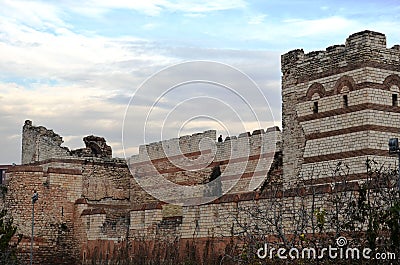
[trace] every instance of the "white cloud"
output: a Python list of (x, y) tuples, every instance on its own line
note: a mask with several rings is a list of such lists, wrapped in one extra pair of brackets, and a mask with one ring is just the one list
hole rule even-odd
[[(20, 152), (20, 137), (16, 137), (16, 132), (20, 132), (24, 119), (31, 119), (37, 125), (43, 125), (54, 130), (65, 138), (65, 145), (73, 149), (82, 147), (82, 137), (91, 134), (104, 136), (113, 148), (114, 156), (123, 157), (123, 152), (121, 144), (121, 135), (122, 121), (129, 98), (137, 86), (160, 67), (143, 64), (141, 66), (147, 66), (147, 71), (136, 71), (133, 62), (103, 62), (98, 68), (81, 73), (77, 69), (75, 74), (80, 78), (70, 79), (66, 82), (61, 82), (50, 84), (38, 82), (29, 84), (29, 86), (7, 82), (0, 83), (0, 122), (7, 130), (0, 133), (0, 145), (13, 149), (6, 153), (0, 153), (0, 161), (6, 161), (19, 162)], [(192, 48), (188, 50), (182, 49), (175, 50), (165, 49), (163, 53), (169, 54), (171, 58), (185, 58), (189, 59), (208, 58), (231, 63), (250, 74), (254, 75), (256, 82), (270, 86), (268, 80), (276, 79), (272, 86), (279, 85), (279, 70), (276, 76), (268, 71), (269, 68), (277, 68), (279, 63), (279, 55), (252, 51), (244, 51)], [(152, 117), (152, 121), (157, 127), (162, 122), (166, 111), (180, 102), (172, 97), (160, 103), (160, 110)], [(138, 144), (144, 144), (143, 139), (134, 139), (133, 145), (128, 146), (127, 154), (136, 153)], [(217, 129), (208, 127), (213, 123), (206, 124), (203, 122), (198, 124), (191, 123), (190, 130)], [(137, 109), (142, 105), (143, 110), (154, 102), (144, 97), (139, 99)], [(221, 118), (235, 128), (235, 133), (244, 131), (242, 124)], [(165, 126), (165, 135), (176, 137), (176, 126)], [(155, 141), (160, 140), (160, 134), (150, 134), (148, 140)], [(27, 71), (23, 76), (39, 75), (40, 71), (36, 70)], [(175, 123), (180, 124), (187, 118), (177, 115)], [(199, 105), (191, 107), (193, 111), (201, 112), (204, 107)], [(133, 116), (133, 126), (142, 129), (137, 122), (137, 117)], [(271, 92), (279, 97), (279, 88), (274, 88)], [(124, 43), (128, 51), (133, 48), (129, 43)], [(246, 131), (257, 128), (246, 125)], [(174, 76), (170, 76), (170, 82), (174, 82)], [(251, 66), (245, 63), (251, 59)], [(274, 111), (279, 112), (280, 104)], [(6, 141), (7, 137), (11, 137), (12, 141)], [(65, 71), (71, 72), (75, 69), (73, 68)], [(260, 74), (253, 69), (260, 69)], [(40, 64), (32, 67), (40, 68)], [(162, 81), (156, 85), (163, 85)], [(152, 95), (149, 90), (147, 96)], [(78, 59), (77, 64), (81, 64)]]
[(88, 0), (86, 1), (80, 1), (79, 4), (74, 4), (68, 3), (68, 7), (72, 10), (81, 14), (98, 17), (111, 10), (120, 9), (124, 9), (136, 11), (151, 16), (155, 16), (159, 15), (164, 11), (190, 13), (192, 14), (234, 9), (246, 8), (246, 2), (242, 0), (206, 0), (208, 1), (194, 0), (168, 1), (169, 0), (116, 0), (112, 1), (104, 0)]
[(23, 24), (38, 29), (45, 29), (56, 28), (61, 26), (64, 27), (69, 26), (60, 18), (63, 14), (63, 10), (56, 6), (48, 3), (36, 1), (24, 1), (4, 0), (1, 4), (0, 16), (4, 17), (2, 18), (3, 23), (5, 18), (10, 21), (19, 21)]
[(300, 44), (299, 39), (303, 43), (305, 43), (310, 46), (321, 43), (321, 39), (331, 39), (337, 37), (339, 34), (341, 38), (349, 33), (346, 32), (353, 33), (359, 29), (360, 24), (355, 20), (348, 19), (344, 17), (336, 16), (332, 16), (318, 19), (286, 18), (277, 23), (271, 20), (263, 20), (255, 18), (254, 24), (249, 24), (235, 30), (242, 31), (244, 35), (239, 35), (245, 40), (262, 41), (266, 42), (271, 46), (280, 47), (283, 53), (288, 45), (303, 45), (295, 47), (298, 48), (303, 47), (304, 44)]
[[(202, 44), (178, 46), (172, 43), (152, 41), (134, 36), (120, 37), (106, 37), (66, 23), (64, 18), (73, 16), (71, 9), (100, 18), (102, 14), (117, 9), (132, 10), (155, 17), (163, 12), (182, 12), (185, 17), (197, 17), (208, 16), (207, 12), (248, 8), (244, 1), (217, 0), (213, 1), (172, 1), (160, 0), (138, 1), (77, 1), (75, 6), (70, 3), (57, 6), (42, 2), (20, 1), (5, 1), (0, 14), (0, 81), (0, 137), (0, 145), (8, 151), (0, 153), (0, 162), (19, 159), (20, 132), (24, 119), (32, 119), (35, 124), (53, 128), (64, 137), (66, 146), (77, 148), (83, 146), (82, 137), (91, 134), (104, 136), (112, 146), (116, 156), (122, 156), (121, 135), (122, 120), (126, 105), (135, 88), (149, 76), (167, 65), (188, 60), (213, 60), (231, 64), (250, 75), (260, 86), (271, 105), (274, 116), (280, 126), (280, 89), (279, 52), (204, 48)], [(273, 45), (284, 52), (289, 45), (294, 48), (304, 48), (303, 43), (322, 49), (330, 45), (343, 43), (349, 34), (365, 29), (377, 30), (386, 34), (393, 44), (399, 43), (396, 39), (400, 34), (400, 22), (387, 20), (363, 21), (356, 17), (338, 15), (313, 19), (300, 17), (278, 21), (276, 17), (267, 20), (265, 15), (248, 10), (235, 21), (223, 21), (227, 28), (209, 29), (217, 41), (224, 40), (218, 45), (235, 48), (234, 41), (241, 40), (250, 44), (264, 45), (265, 49)], [(162, 101), (149, 124), (157, 127), (162, 123), (165, 112), (178, 103), (179, 96), (188, 96), (183, 92), (175, 97)], [(235, 134), (244, 131), (258, 129), (259, 124), (249, 119), (242, 123), (222, 115), (221, 120), (228, 122)], [(176, 130), (187, 118), (182, 110), (165, 127), (165, 135), (176, 136)], [(209, 129), (217, 123), (199, 120), (188, 123), (181, 132)], [(153, 91), (147, 91), (146, 95), (137, 102), (139, 111), (144, 110), (152, 102)], [(141, 29), (161, 29), (163, 25), (160, 21), (148, 19)], [(201, 113), (208, 105), (194, 104), (189, 110)], [(134, 145), (128, 147), (129, 152), (137, 152), (137, 145), (142, 144), (144, 139), (135, 139)], [(151, 132), (148, 139), (159, 141), (161, 135)], [(183, 35), (178, 43), (191, 43)], [(265, 110), (267, 106), (253, 106), (257, 111)], [(132, 125), (141, 129), (133, 115)], [(263, 127), (272, 125), (271, 121), (265, 121)], [(173, 82), (177, 76), (169, 76), (169, 81)], [(224, 98), (221, 92), (215, 97)], [(321, 46), (321, 39), (328, 44)], [(162, 81), (154, 85), (165, 85)]]
[(241, 0), (216, 0), (212, 1), (212, 0), (205, 1), (193, 0), (187, 1), (177, 1), (175, 2), (171, 1), (165, 6), (169, 9), (185, 12), (194, 13), (200, 13), (213, 11), (217, 11), (235, 9), (242, 9), (247, 6), (246, 2)]
[(343, 30), (356, 26), (357, 24), (356, 22), (343, 17), (333, 16), (332, 17), (310, 20), (299, 19), (287, 20), (283, 22), (287, 24), (284, 25), (285, 29), (285, 33), (292, 33), (296, 37), (304, 37), (309, 36), (324, 35), (328, 33), (337, 32), (343, 32)]
[(123, 80), (132, 79), (131, 71), (143, 72), (146, 68), (165, 65), (176, 60), (161, 54), (152, 49), (151, 43), (143, 39), (131, 37), (109, 38), (96, 35), (82, 35), (64, 27), (55, 28), (51, 31), (42, 31), (26, 25), (21, 21), (13, 19), (5, 19), (0, 24), (0, 54), (1, 58), (0, 65), (0, 77), (16, 80), (26, 78), (34, 80), (46, 80), (76, 82), (89, 82), (91, 86), (95, 85), (109, 88), (110, 82), (119, 83)]
[[(116, 140), (120, 134), (123, 114), (125, 109), (124, 105), (113, 104), (101, 99), (108, 96), (107, 92), (99, 89), (82, 87), (78, 85), (66, 86), (51, 86), (41, 85), (33, 89), (27, 89), (18, 85), (10, 83), (0, 83), (0, 92), (1, 96), (0, 103), (0, 121), (2, 125), (13, 129), (14, 134), (5, 133), (7, 137), (15, 138), (15, 132), (20, 131), (20, 127), (25, 119), (31, 119), (37, 126), (38, 124), (56, 128), (61, 135), (65, 134), (65, 145), (76, 148), (82, 145), (81, 140), (83, 136), (92, 133), (105, 135)], [(1, 159), (6, 159), (5, 154), (1, 154)], [(12, 150), (17, 153), (19, 150)]]
[(264, 20), (267, 16), (266, 14), (263, 14), (259, 15), (255, 15), (250, 18), (248, 22), (248, 24), (252, 25), (256, 25), (260, 24), (264, 22)]

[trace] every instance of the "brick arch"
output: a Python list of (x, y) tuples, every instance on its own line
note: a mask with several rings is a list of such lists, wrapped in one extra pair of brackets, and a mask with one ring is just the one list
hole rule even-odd
[(316, 93), (318, 93), (320, 97), (321, 97), (325, 96), (326, 92), (324, 86), (322, 84), (318, 83), (313, 83), (308, 89), (306, 95), (307, 99), (310, 100), (311, 100), (313, 95)]
[(384, 82), (383, 82), (385, 91), (386, 90), (390, 90), (391, 86), (394, 85), (395, 85), (400, 88), (400, 77), (398, 75), (394, 74), (392, 74), (385, 78)]
[(355, 87), (355, 82), (353, 78), (349, 76), (345, 75), (346, 76), (343, 76), (338, 80), (337, 81), (334, 88), (334, 94), (340, 94), (341, 91), (344, 86), (347, 86), (349, 89), (349, 91), (353, 91)]

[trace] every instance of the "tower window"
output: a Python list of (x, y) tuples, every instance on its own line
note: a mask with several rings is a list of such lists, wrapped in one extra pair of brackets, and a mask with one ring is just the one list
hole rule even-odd
[(392, 94), (392, 106), (398, 106), (398, 95), (396, 94)]
[(5, 170), (4, 169), (0, 169), (0, 184), (4, 183), (3, 182), (4, 177), (5, 179)]
[(343, 95), (343, 105), (345, 108), (348, 107), (348, 96), (347, 95)]
[(318, 101), (315, 101), (313, 105), (313, 113), (318, 113)]

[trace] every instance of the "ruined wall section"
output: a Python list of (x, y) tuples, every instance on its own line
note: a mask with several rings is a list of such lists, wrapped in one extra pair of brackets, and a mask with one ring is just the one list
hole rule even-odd
[(53, 131), (41, 126), (33, 126), (31, 120), (26, 120), (23, 127), (22, 140), (22, 155), (21, 164), (27, 164), (58, 158), (78, 158), (93, 157), (105, 159), (112, 159), (112, 150), (104, 138), (92, 135), (84, 137), (83, 140), (85, 144), (85, 148), (80, 148), (76, 150), (69, 150), (69, 148), (62, 146), (63, 141), (62, 137)]
[[(267, 220), (263, 221), (258, 219), (253, 220), (255, 211), (265, 211), (265, 218), (276, 218), (276, 222), (280, 216), (283, 220), (282, 224), (284, 231), (290, 234), (294, 232), (298, 224), (296, 219), (294, 219), (292, 214), (294, 207), (299, 207), (304, 204), (308, 211), (321, 208), (326, 209), (332, 207), (330, 199), (331, 194), (337, 192), (344, 192), (338, 186), (337, 190), (328, 185), (324, 185), (315, 190), (315, 187), (305, 190), (300, 189), (284, 190), (275, 190), (269, 189), (262, 192), (256, 191), (237, 194), (229, 194), (225, 195), (219, 199), (205, 205), (189, 206), (184, 206), (181, 210), (180, 219), (175, 219), (175, 222), (171, 222), (168, 230), (164, 228), (165, 220), (172, 220), (165, 217), (165, 205), (156, 204), (150, 205), (143, 209), (132, 209), (130, 220), (130, 240), (135, 241), (157, 239), (160, 234), (168, 232), (176, 236), (180, 239), (192, 239), (219, 238), (230, 238), (239, 235), (243, 232), (243, 227), (237, 226), (238, 222), (250, 225), (254, 223), (258, 225), (260, 230), (266, 231), (266, 236), (274, 236), (280, 223), (278, 221), (275, 226)], [(304, 231), (311, 232), (311, 227), (306, 227)], [(277, 215), (279, 212), (286, 213), (282, 216)]]
[(59, 158), (71, 156), (68, 147), (62, 147), (61, 145), (63, 141), (62, 137), (57, 134), (52, 130), (49, 130), (42, 126), (37, 127), (33, 126), (31, 120), (26, 120), (23, 127), (22, 140), (22, 155), (21, 164), (28, 164), (36, 161), (40, 161), (52, 158)]
[(85, 159), (81, 166), (83, 179), (82, 194), (83, 197), (90, 201), (96, 201), (117, 200), (121, 203), (127, 203), (130, 198), (130, 178), (131, 176), (124, 160), (103, 161), (96, 159)]
[(329, 181), (328, 175), (333, 173), (338, 162), (347, 164), (351, 169), (349, 173), (353, 179), (360, 178), (366, 172), (365, 161), (372, 158), (381, 163), (394, 165), (394, 159), (388, 157), (387, 144), (389, 138), (400, 136), (398, 132), (398, 118), (400, 111), (397, 99), (399, 95), (400, 79), (400, 46), (396, 45), (388, 50), (386, 46), (386, 38), (384, 34), (370, 31), (363, 31), (352, 35), (347, 38), (345, 45), (337, 45), (329, 47), (324, 51), (318, 51), (304, 54), (303, 50), (295, 50), (282, 55), (283, 141), (283, 181), (289, 184), (299, 177), (318, 179), (318, 183)]
[[(29, 260), (31, 222), (32, 207), (30, 199), (35, 189), (39, 192), (39, 199), (35, 206), (35, 235), (34, 240), (35, 260), (43, 264), (76, 264), (94, 252), (113, 255), (114, 248), (119, 249), (122, 241), (126, 241), (130, 215), (131, 201), (141, 205), (152, 198), (135, 183), (130, 181), (132, 177), (124, 159), (112, 158), (112, 152), (111, 147), (107, 145), (104, 138), (91, 135), (84, 138), (85, 147), (71, 151), (62, 146), (62, 137), (42, 126), (32, 126), (32, 122), (26, 120), (23, 131), (23, 165), (12, 167), (12, 171), (7, 173), (7, 192), (5, 202), (18, 227), (17, 233), (24, 234), (24, 239), (20, 246), (23, 257)], [(95, 243), (101, 240), (106, 240), (107, 244), (101, 246)], [(89, 252), (88, 245), (93, 247)]]
[[(37, 162), (33, 165), (24, 165), (11, 167), (7, 174), (8, 181), (7, 186), (8, 190), (5, 200), (18, 228), (17, 233), (24, 234), (24, 239), (20, 246), (23, 254), (23, 259), (29, 259), (32, 208), (31, 197), (35, 188), (39, 194), (39, 199), (35, 205), (35, 233), (34, 244), (36, 260), (43, 264), (51, 264), (55, 261), (59, 264), (77, 264), (75, 260), (80, 260), (87, 255), (93, 255), (94, 248), (100, 251), (95, 243), (102, 239), (108, 242), (101, 251), (105, 255), (108, 250), (111, 255), (115, 249), (119, 249), (122, 242), (126, 242), (131, 206), (131, 190), (137, 191), (132, 197), (138, 205), (146, 202), (148, 195), (137, 185), (131, 189), (130, 182), (131, 176), (124, 160), (102, 160), (98, 158), (90, 159), (55, 159)], [(89, 251), (88, 244), (92, 245), (93, 249)], [(109, 245), (111, 249), (106, 250)]]

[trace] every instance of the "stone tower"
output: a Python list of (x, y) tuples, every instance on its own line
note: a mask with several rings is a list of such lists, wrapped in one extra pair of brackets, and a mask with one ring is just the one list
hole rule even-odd
[(376, 32), (364, 31), (350, 35), (347, 39), (345, 45), (336, 45), (328, 47), (325, 51), (316, 51), (306, 54), (301, 50), (294, 50), (282, 55), (281, 62), (282, 77), (283, 119), (283, 181), (289, 185), (297, 176), (302, 176), (306, 179), (313, 177), (317, 183), (326, 183), (339, 162), (349, 166), (349, 178), (358, 179), (365, 175), (366, 170), (365, 163), (368, 157), (386, 165), (394, 165), (396, 159), (388, 155), (388, 138), (400, 137), (400, 108), (399, 104), (400, 72), (400, 46), (396, 45), (391, 48), (386, 48), (386, 35)]

